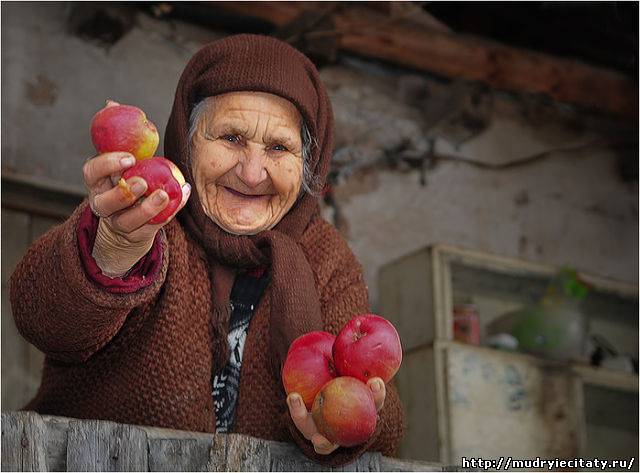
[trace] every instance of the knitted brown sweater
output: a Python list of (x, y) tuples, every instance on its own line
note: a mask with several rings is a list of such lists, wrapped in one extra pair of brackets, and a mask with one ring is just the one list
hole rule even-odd
[[(210, 286), (204, 254), (175, 219), (161, 232), (162, 264), (154, 283), (131, 294), (110, 293), (97, 286), (85, 273), (78, 247), (77, 236), (78, 220), (87, 207), (85, 201), (66, 222), (52, 229), (32, 245), (11, 278), (11, 301), (17, 328), (23, 336), (46, 354), (41, 386), (35, 398), (22, 409), (41, 413), (80, 418), (102, 419), (125, 423), (156, 426), (193, 431), (215, 432), (215, 417), (211, 392), (212, 346), (209, 331), (211, 308)], [(403, 412), (395, 387), (389, 384), (385, 404), (379, 415), (378, 428), (371, 440), (360, 446), (338, 449), (330, 455), (317, 455), (311, 444), (298, 432), (289, 416), (280, 379), (273, 376), (269, 365), (275, 349), (269, 345), (269, 297), (262, 297), (249, 326), (243, 359), (234, 432), (272, 440), (295, 441), (307, 456), (323, 464), (338, 465), (352, 461), (365, 450), (381, 451), (385, 456), (394, 454), (403, 433)], [(367, 291), (360, 266), (346, 243), (332, 226), (317, 217), (306, 230), (300, 245), (312, 268), (321, 303), (325, 329), (335, 335), (352, 316), (369, 311)]]

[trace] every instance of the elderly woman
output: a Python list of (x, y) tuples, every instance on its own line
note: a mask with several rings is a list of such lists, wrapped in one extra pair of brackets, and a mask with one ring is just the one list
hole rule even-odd
[(403, 413), (395, 388), (376, 377), (369, 382), (380, 415), (374, 436), (361, 445), (347, 448), (332, 444), (320, 434), (298, 393), (284, 394), (280, 373), (290, 342), (313, 329), (337, 333), (351, 317), (369, 311), (367, 291), (359, 264), (338, 232), (320, 216), (317, 193), (328, 173), (333, 145), (333, 123), (330, 101), (315, 67), (305, 56), (287, 44), (266, 36), (240, 35), (213, 42), (196, 53), (181, 75), (165, 137), (165, 155), (179, 166), (187, 180), (178, 217), (161, 226), (147, 223), (167, 205), (168, 196), (162, 189), (141, 200), (147, 184), (140, 177), (128, 180), (135, 196), (128, 196), (112, 183), (134, 162), (127, 153), (107, 153), (90, 158), (83, 168), (89, 197), (65, 223), (52, 229), (31, 247), (11, 278), (11, 300), (19, 333), (46, 354), (41, 386), (35, 398), (23, 409), (78, 418), (93, 418), (203, 432), (235, 432), (273, 440), (296, 442), (307, 456), (326, 465), (341, 465), (370, 449), (393, 455), (402, 435)]

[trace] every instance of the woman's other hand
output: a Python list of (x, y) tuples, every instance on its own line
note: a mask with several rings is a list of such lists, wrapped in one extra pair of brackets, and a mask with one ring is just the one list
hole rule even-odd
[[(318, 430), (316, 426), (311, 413), (307, 410), (301, 397), (298, 393), (293, 392), (288, 395), (287, 399), (287, 403), (292, 420), (298, 429), (306, 439), (312, 442), (315, 450), (318, 454), (327, 455), (336, 450), (340, 446), (331, 442), (323, 435)], [(368, 379), (367, 386), (371, 389), (378, 413), (383, 407), (386, 395), (386, 389), (383, 380), (378, 377)]]
[(99, 218), (99, 225), (93, 250), (93, 257), (105, 275), (112, 277), (120, 277), (135, 265), (150, 249), (158, 231), (171, 220), (180, 209), (185, 205), (190, 194), (190, 187), (187, 183), (182, 188), (183, 193), (182, 202), (174, 214), (163, 224), (152, 225), (147, 222), (165, 208), (169, 201), (168, 193), (159, 189), (146, 198), (141, 199), (147, 189), (147, 184), (144, 179), (135, 176), (127, 181), (130, 191), (117, 184), (123, 172), (135, 164), (135, 159), (131, 154), (124, 152), (110, 152), (98, 155), (88, 160), (83, 167), (83, 174), (88, 193), (89, 203), (93, 211)]

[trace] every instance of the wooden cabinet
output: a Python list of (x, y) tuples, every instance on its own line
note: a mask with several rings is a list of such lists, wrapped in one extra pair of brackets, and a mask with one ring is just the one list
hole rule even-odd
[(594, 457), (612, 460), (635, 458), (635, 466), (638, 460), (638, 407), (639, 403), (638, 392), (638, 377), (618, 372), (579, 366), (575, 366), (574, 371), (577, 375), (577, 389), (576, 408), (582, 415), (579, 416), (579, 452), (582, 457)]
[[(457, 302), (471, 303), (478, 308), (481, 340), (485, 338), (488, 325), (502, 314), (539, 300), (558, 268), (441, 245), (437, 245), (407, 256), (384, 267), (379, 276), (381, 312), (395, 324), (403, 341), (404, 361), (396, 379), (407, 415), (407, 432), (401, 448), (402, 457), (461, 464), (461, 457), (565, 458), (590, 457), (617, 459), (638, 455), (638, 375), (590, 367), (585, 363), (553, 361), (520, 353), (502, 351), (453, 341), (453, 307)], [(588, 319), (590, 332), (603, 336), (621, 352), (638, 355), (638, 290), (636, 286), (582, 273), (580, 277), (591, 285), (590, 292), (582, 307)]]

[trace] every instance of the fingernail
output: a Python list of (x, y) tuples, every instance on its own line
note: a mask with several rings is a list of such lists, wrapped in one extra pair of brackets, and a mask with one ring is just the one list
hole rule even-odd
[(135, 162), (135, 158), (129, 156), (121, 159), (120, 162), (122, 166), (127, 167), (132, 166)]
[(313, 440), (314, 446), (322, 449), (325, 450), (329, 449), (332, 446), (329, 440), (320, 436), (321, 435), (315, 435), (312, 437), (316, 440)]
[(146, 186), (142, 182), (138, 181), (136, 181), (131, 187), (132, 192), (135, 194), (140, 194), (144, 192)]
[(183, 187), (183, 194), (185, 195), (189, 195), (191, 191), (191, 186), (189, 183), (185, 183)]
[(382, 387), (380, 381), (376, 381), (372, 383), (372, 389), (374, 392), (378, 392), (381, 391)]
[(162, 191), (160, 191), (153, 195), (152, 202), (155, 205), (161, 205), (166, 200), (167, 196), (166, 192)]
[(291, 396), (290, 400), (293, 407), (300, 407), (301, 405), (301, 401), (299, 396)]

